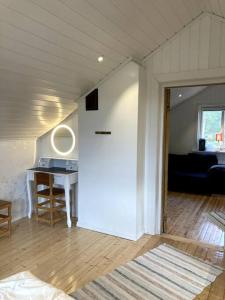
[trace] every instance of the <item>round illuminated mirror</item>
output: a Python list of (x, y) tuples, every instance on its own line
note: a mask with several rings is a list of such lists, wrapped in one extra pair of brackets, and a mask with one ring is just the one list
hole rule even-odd
[(75, 135), (73, 131), (69, 126), (65, 125), (59, 125), (52, 131), (51, 138), (51, 143), (54, 150), (60, 155), (67, 155), (71, 153), (74, 150), (75, 146)]

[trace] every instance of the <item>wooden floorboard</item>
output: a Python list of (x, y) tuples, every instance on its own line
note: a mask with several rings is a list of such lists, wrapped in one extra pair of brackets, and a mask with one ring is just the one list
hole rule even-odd
[(211, 211), (221, 211), (225, 213), (225, 196), (220, 196), (212, 195), (214, 196), (198, 195), (188, 194), (182, 193), (170, 192), (168, 196), (168, 214), (167, 233), (173, 235), (181, 236), (186, 238), (193, 239), (216, 245), (224, 246), (224, 235), (222, 231), (215, 225), (210, 222), (207, 218), (207, 213)]
[[(180, 241), (176, 239), (145, 235), (136, 242), (123, 239), (75, 227), (69, 229), (65, 227), (64, 223), (57, 224), (52, 228), (44, 224), (39, 224), (32, 220), (23, 219), (13, 224), (13, 228), (12, 237), (0, 238), (0, 279), (24, 270), (29, 270), (35, 275), (41, 279), (52, 284), (68, 293), (72, 292), (99, 276), (108, 273), (118, 266), (140, 255), (162, 243), (168, 243), (193, 255), (210, 261), (221, 266), (225, 267), (224, 254), (211, 247), (204, 247), (200, 244)], [(196, 299), (207, 300), (225, 300), (225, 272), (210, 286)]]

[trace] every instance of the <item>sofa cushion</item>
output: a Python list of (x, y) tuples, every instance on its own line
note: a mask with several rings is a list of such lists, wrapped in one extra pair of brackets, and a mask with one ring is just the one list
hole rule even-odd
[(207, 172), (211, 166), (219, 164), (218, 163), (217, 155), (213, 154), (206, 153), (202, 152), (204, 153), (189, 153), (188, 156), (189, 166), (189, 170), (191, 170), (197, 172)]
[(219, 173), (225, 173), (225, 164), (217, 164), (219, 165), (214, 165), (210, 167), (209, 172), (212, 173), (214, 172)]
[(178, 170), (184, 170), (188, 169), (189, 162), (188, 161), (188, 157), (189, 156), (185, 155), (169, 154), (169, 171), (173, 171), (171, 172)]
[(178, 171), (176, 172), (176, 176), (182, 177), (188, 179), (188, 178), (190, 179), (194, 178), (192, 179), (202, 179), (204, 180), (208, 178), (208, 173), (206, 172), (190, 172), (192, 171), (188, 172)]
[(213, 166), (209, 169), (209, 176), (210, 186), (212, 193), (221, 194), (225, 194), (225, 166), (224, 164), (221, 164)]
[(213, 171), (213, 166), (217, 165), (218, 161), (215, 154), (205, 153), (190, 153), (186, 155), (180, 155), (170, 154), (169, 159), (168, 186), (169, 190), (184, 192), (188, 192), (206, 194), (211, 193), (213, 186), (211, 182), (211, 177), (213, 177), (213, 181), (219, 181), (214, 179), (216, 176), (210, 175), (215, 173), (209, 170), (211, 167)]

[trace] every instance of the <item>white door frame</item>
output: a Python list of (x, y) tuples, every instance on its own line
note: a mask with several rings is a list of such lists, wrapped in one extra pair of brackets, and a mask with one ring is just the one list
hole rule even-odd
[[(219, 68), (217, 69), (211, 69), (165, 74), (152, 74), (150, 68), (147, 72), (147, 108), (146, 127), (146, 153), (145, 176), (145, 205), (144, 209), (145, 213), (145, 232), (151, 234), (160, 234), (162, 231), (162, 207), (163, 203), (162, 199), (163, 167), (162, 168), (163, 160), (163, 146), (164, 126), (163, 121), (164, 109), (164, 88), (171, 87), (217, 84), (225, 82), (225, 68)], [(152, 126), (155, 120), (156, 126)], [(153, 156), (152, 153), (152, 147), (153, 149)]]

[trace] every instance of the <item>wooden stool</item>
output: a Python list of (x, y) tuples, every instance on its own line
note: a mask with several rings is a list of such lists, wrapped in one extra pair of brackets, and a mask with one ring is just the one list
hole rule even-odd
[[(7, 209), (8, 211), (8, 215), (0, 213), (0, 237), (3, 236), (7, 235), (10, 236), (11, 232), (11, 202), (7, 201), (0, 200), (0, 210), (3, 210)], [(8, 224), (5, 224), (6, 223)]]
[[(49, 223), (52, 226), (57, 222), (65, 218), (65, 214), (63, 214), (62, 210), (66, 205), (65, 200), (59, 199), (65, 196), (65, 192), (64, 189), (55, 187), (53, 186), (54, 182), (54, 178), (52, 174), (44, 173), (40, 172), (36, 172), (34, 178), (34, 195), (37, 199), (36, 208), (36, 217), (37, 221), (41, 221)], [(39, 210), (43, 210), (46, 211), (50, 218), (46, 218), (46, 213), (39, 214)], [(46, 187), (40, 191), (37, 187), (41, 185)], [(38, 198), (44, 198), (45, 200), (41, 202), (38, 201)]]

